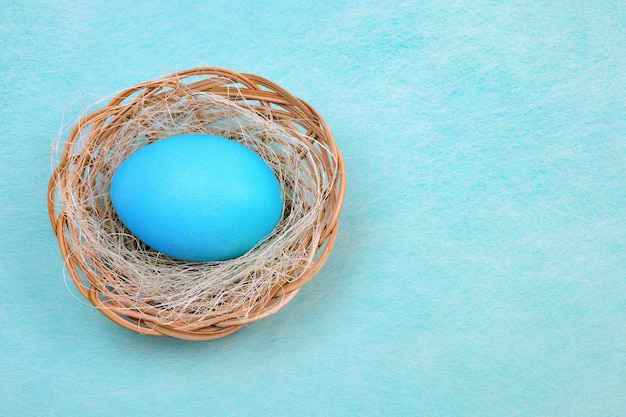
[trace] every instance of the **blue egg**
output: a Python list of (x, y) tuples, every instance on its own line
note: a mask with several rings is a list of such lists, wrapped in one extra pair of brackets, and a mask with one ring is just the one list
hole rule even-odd
[(282, 216), (283, 202), (281, 187), (274, 173), (264, 160), (253, 151), (238, 143), (222, 137), (198, 134), (189, 134), (166, 138), (144, 147), (130, 155), (115, 172), (110, 189), (112, 203), (121, 220), (133, 234), (151, 248), (176, 259), (199, 262), (220, 261), (234, 258), (245, 254), (273, 231)]

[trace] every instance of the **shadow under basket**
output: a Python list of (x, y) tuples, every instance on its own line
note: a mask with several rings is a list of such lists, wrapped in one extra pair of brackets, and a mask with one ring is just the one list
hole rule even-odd
[[(95, 109), (86, 112), (67, 134), (49, 183), (48, 207), (51, 223), (69, 274), (79, 292), (104, 315), (123, 327), (142, 334), (200, 340), (219, 338), (275, 313), (293, 299), (301, 287), (317, 273), (329, 257), (337, 235), (339, 217), (345, 192), (345, 171), (342, 157), (324, 120), (312, 107), (272, 82), (261, 77), (218, 68), (205, 67), (182, 71), (126, 89)], [(186, 133), (203, 133), (223, 136), (254, 149), (276, 173), (283, 189), (285, 209), (277, 230), (262, 243), (241, 257), (224, 262), (196, 263), (172, 259), (145, 246), (127, 230), (115, 213), (109, 195), (110, 183), (115, 170), (129, 154), (144, 146), (167, 137)], [(191, 298), (187, 299), (179, 291), (188, 291)]]

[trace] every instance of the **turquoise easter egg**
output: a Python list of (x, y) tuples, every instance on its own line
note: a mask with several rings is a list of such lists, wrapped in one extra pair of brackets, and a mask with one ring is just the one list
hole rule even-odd
[(254, 247), (274, 230), (282, 215), (283, 201), (280, 185), (274, 173), (264, 160), (253, 151), (238, 143), (222, 137), (199, 134), (189, 134), (165, 138), (144, 147), (130, 155), (115, 171), (110, 188), (110, 195), (113, 206), (120, 219), (132, 233), (152, 249), (177, 259), (198, 262), (223, 261), (243, 255)]

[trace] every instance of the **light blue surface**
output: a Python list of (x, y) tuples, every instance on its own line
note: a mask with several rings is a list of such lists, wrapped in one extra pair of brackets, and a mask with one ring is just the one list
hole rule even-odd
[[(0, 416), (157, 416), (190, 415), (260, 416), (626, 416), (626, 8), (621, 1), (401, 1), (289, 2), (219, 1), (201, 2), (9, 1), (0, 1), (1, 115), (0, 162)], [(346, 159), (348, 186), (340, 233), (332, 256), (322, 271), (280, 313), (219, 340), (199, 343), (139, 336), (120, 328), (77, 299), (64, 283), (63, 264), (46, 212), (46, 184), (51, 170), (50, 145), (62, 125), (99, 97), (172, 71), (202, 65), (220, 66), (269, 78), (310, 103), (326, 118)]]
[(117, 169), (113, 177), (110, 189), (111, 201), (122, 222), (140, 239), (150, 247), (177, 259), (199, 262), (228, 260), (245, 254), (271, 233), (281, 218), (283, 207), (280, 185), (274, 173), (261, 157), (241, 144), (222, 137), (197, 134), (188, 134), (169, 137), (142, 148), (130, 155)]

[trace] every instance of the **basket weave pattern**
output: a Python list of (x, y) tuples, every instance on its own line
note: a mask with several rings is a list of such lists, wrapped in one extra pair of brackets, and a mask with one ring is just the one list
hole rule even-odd
[[(159, 336), (163, 335), (192, 340), (204, 340), (222, 337), (235, 331), (246, 325), (275, 313), (293, 298), (302, 286), (318, 272), (329, 257), (337, 235), (339, 216), (345, 192), (345, 172), (342, 157), (324, 120), (312, 107), (274, 83), (258, 76), (217, 68), (204, 67), (178, 72), (161, 79), (141, 84), (122, 91), (103, 107), (84, 116), (71, 130), (49, 183), (48, 207), (51, 223), (58, 240), (61, 252), (70, 276), (79, 292), (104, 315), (125, 328), (144, 334)], [(81, 230), (65, 207), (65, 202), (75, 199), (88, 186), (97, 188), (100, 193), (108, 192), (94, 178), (111, 176), (110, 156), (119, 141), (124, 139), (124, 129), (147, 103), (169, 102), (174, 104), (190, 100), (203, 94), (217, 95), (235, 105), (252, 111), (304, 141), (304, 147), (314, 152), (321, 166), (315, 168), (325, 174), (319, 181), (333, 181), (324, 201), (322, 226), (309, 234), (303, 249), (309, 261), (304, 268), (298, 264), (285, 276), (273, 281), (270, 287), (261, 289), (265, 296), (251, 300), (248, 304), (232, 306), (227, 302), (211, 314), (195, 314), (189, 310), (173, 319), (163, 320), (170, 312), (164, 310), (157, 304), (146, 303), (138, 305), (132, 295), (119, 290), (115, 283), (124, 279), (124, 271), (112, 269), (98, 255), (79, 250), (84, 238)], [(108, 199), (103, 198), (102, 208), (98, 202), (84, 209), (86, 214), (108, 221), (115, 221)]]

